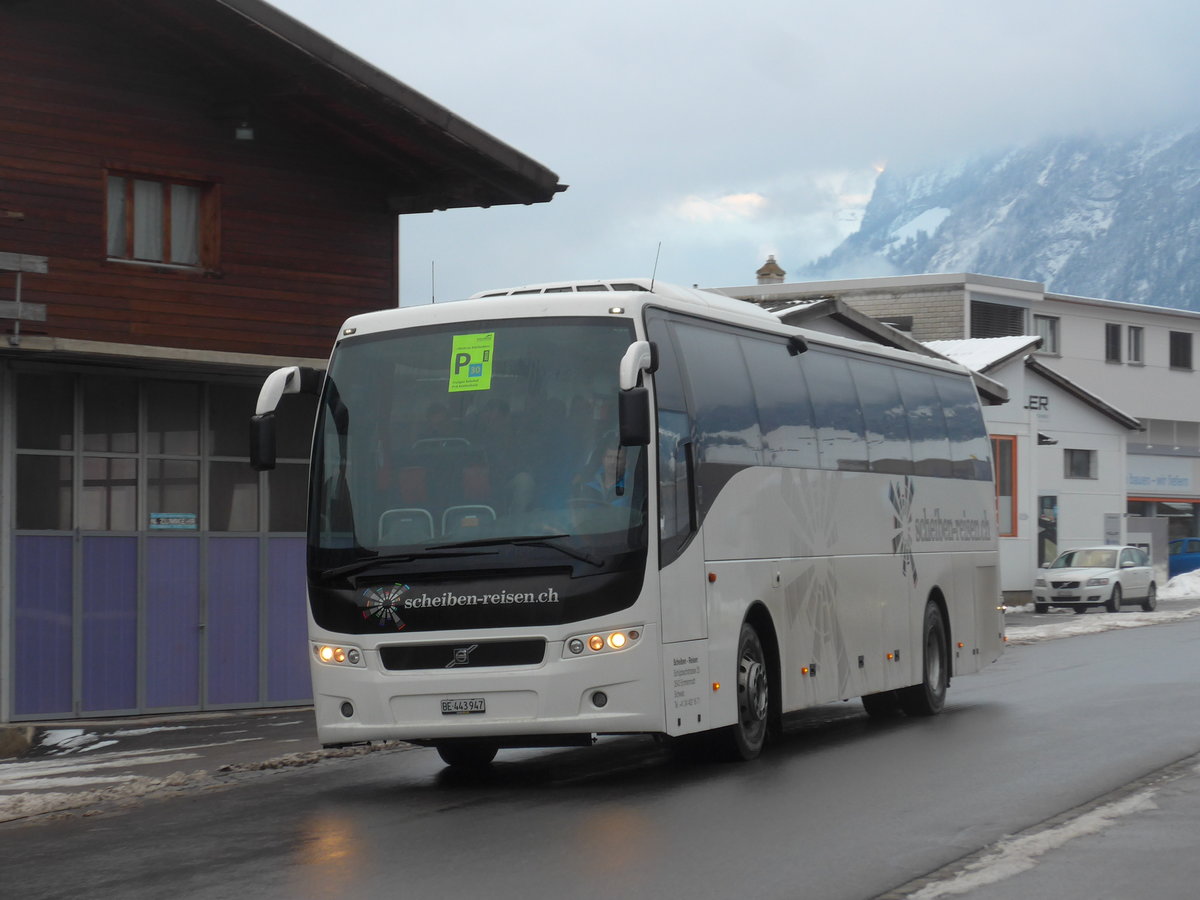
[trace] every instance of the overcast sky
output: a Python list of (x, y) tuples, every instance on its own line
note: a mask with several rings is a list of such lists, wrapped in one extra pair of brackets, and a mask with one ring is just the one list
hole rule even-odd
[(1193, 0), (755, 0), (604, 0), (271, 0), (276, 6), (554, 172), (571, 188), (547, 204), (405, 216), (401, 222), (401, 304), (458, 299), (481, 289), (561, 279), (649, 276), (661, 242), (658, 279), (709, 287), (748, 284), (769, 252), (791, 271), (834, 248), (851, 231), (883, 167), (930, 164), (1055, 133), (1129, 131), (1200, 120), (1200, 4)]

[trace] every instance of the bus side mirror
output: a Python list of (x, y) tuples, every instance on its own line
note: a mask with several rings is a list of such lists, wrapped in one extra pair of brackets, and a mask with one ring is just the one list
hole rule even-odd
[(620, 392), (618, 396), (618, 405), (620, 440), (621, 446), (647, 446), (650, 441), (650, 409), (648, 388), (643, 387), (634, 387)]
[(319, 395), (323, 376), (321, 371), (307, 367), (290, 366), (274, 370), (265, 380), (258, 397), (256, 412), (250, 423), (250, 464), (257, 471), (274, 469), (276, 462), (275, 410), (283, 395), (299, 393)]
[(276, 462), (276, 445), (275, 412), (270, 412), (265, 414), (252, 416), (250, 422), (250, 464), (257, 471), (274, 469)]

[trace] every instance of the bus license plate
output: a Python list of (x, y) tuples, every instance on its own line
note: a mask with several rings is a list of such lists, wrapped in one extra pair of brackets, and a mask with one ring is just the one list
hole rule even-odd
[(455, 699), (441, 699), (441, 710), (443, 715), (452, 715), (486, 713), (486, 705), (485, 698), (455, 698)]

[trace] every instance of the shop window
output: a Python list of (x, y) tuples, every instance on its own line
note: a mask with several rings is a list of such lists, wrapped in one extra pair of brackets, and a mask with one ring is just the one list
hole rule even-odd
[(275, 469), (268, 472), (269, 522), (268, 530), (272, 532), (305, 532), (306, 526), (308, 468), (307, 464), (287, 463), (279, 463)]
[(995, 435), (991, 437), (995, 475), (999, 536), (1010, 537), (1017, 535), (1017, 498), (1016, 494), (1017, 476), (1016, 466), (1017, 458), (1016, 436)]
[(1057, 532), (1058, 506), (1057, 495), (1040, 495), (1038, 499), (1038, 522), (1037, 555), (1039, 567), (1047, 565), (1058, 555)]
[(74, 376), (44, 373), (21, 373), (16, 380), (17, 406), (17, 447), (28, 450), (69, 450), (73, 449), (75, 397)]
[(1097, 454), (1096, 450), (1078, 449), (1064, 449), (1064, 477), (1070, 479), (1097, 479)]
[(82, 380), (83, 398), (83, 430), (82, 443), (84, 451), (103, 452), (138, 452), (138, 385), (135, 380), (126, 378), (88, 377)]
[(148, 526), (150, 530), (160, 531), (164, 530), (181, 531), (197, 530), (200, 526), (200, 464), (198, 460), (150, 459), (147, 463), (147, 502)]
[(73, 526), (72, 509), (73, 459), (68, 456), (21, 455), (16, 458), (16, 528), (22, 530), (70, 530)]
[[(209, 452), (215, 456), (237, 457), (245, 462), (248, 451), (248, 423), (256, 408), (259, 387), (247, 385), (215, 384), (209, 387)], [(303, 455), (307, 457), (307, 447)]]
[(100, 531), (133, 531), (137, 529), (137, 459), (123, 457), (107, 457), (85, 456), (82, 460), (83, 479), (79, 513), (81, 529)]
[(214, 462), (210, 464), (209, 493), (209, 530), (219, 532), (249, 532), (258, 530), (258, 475), (244, 460), (237, 462)]
[(147, 383), (146, 390), (147, 424), (146, 429), (147, 452), (154, 454), (194, 456), (199, 455), (200, 411), (201, 392), (199, 383), (155, 381)]
[(213, 185), (193, 180), (156, 177), (130, 173), (114, 174), (107, 176), (107, 255), (108, 259), (163, 264), (185, 267), (213, 267), (215, 263), (217, 212), (216, 191)]

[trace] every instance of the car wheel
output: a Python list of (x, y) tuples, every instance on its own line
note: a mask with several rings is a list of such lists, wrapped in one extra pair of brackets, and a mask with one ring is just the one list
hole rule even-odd
[(1050, 607), (1049, 604), (1039, 603), (1035, 603), (1035, 613), (1040, 614), (1046, 614), (1049, 610)]
[(1074, 614), (1078, 615), (1083, 614), (1087, 611), (1087, 607), (1083, 605), (1075, 605), (1072, 607)]
[(1152, 581), (1149, 586), (1147, 595), (1142, 602), (1142, 609), (1147, 612), (1156, 610), (1157, 604), (1157, 599), (1156, 586)]
[(1114, 585), (1112, 592), (1109, 599), (1106, 604), (1106, 609), (1113, 614), (1119, 612), (1122, 604), (1122, 591), (1120, 583)]
[(436, 746), (437, 751), (442, 760), (449, 766), (458, 768), (473, 769), (479, 769), (488, 766), (494, 759), (498, 751), (497, 745), (484, 742), (466, 742), (462, 743), (443, 743)]
[(946, 626), (939, 606), (931, 602), (926, 607), (922, 632), (923, 638), (922, 683), (897, 691), (901, 707), (908, 716), (931, 716), (942, 712), (949, 676), (949, 662), (946, 638)]

